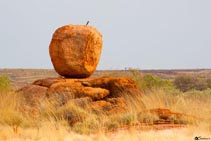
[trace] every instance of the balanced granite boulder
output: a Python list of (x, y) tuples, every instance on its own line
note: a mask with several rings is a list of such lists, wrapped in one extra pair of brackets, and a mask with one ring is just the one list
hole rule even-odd
[(95, 71), (100, 58), (102, 46), (102, 35), (94, 28), (90, 26), (86, 25), (67, 25), (57, 29), (53, 35), (49, 48), (50, 55), (54, 68), (59, 75), (69, 78), (84, 78), (88, 77)]

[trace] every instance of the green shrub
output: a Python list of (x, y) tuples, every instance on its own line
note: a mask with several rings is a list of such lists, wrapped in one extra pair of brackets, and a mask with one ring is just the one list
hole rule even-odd
[(132, 76), (136, 83), (138, 87), (142, 90), (148, 90), (156, 88), (156, 89), (159, 88), (172, 88), (173, 86), (172, 82), (169, 80), (165, 80), (160, 78), (160, 77), (152, 75), (153, 74), (148, 74), (144, 75), (142, 74), (137, 70), (133, 70), (131, 69)]
[(5, 90), (9, 89), (10, 85), (10, 81), (8, 77), (6, 76), (0, 76), (0, 90)]
[(145, 87), (149, 89), (155, 88), (168, 87), (172, 87), (172, 83), (168, 80), (161, 79), (160, 77), (154, 76), (151, 74), (146, 74), (148, 75), (144, 75), (143, 79), (144, 81)]
[(207, 85), (207, 83), (205, 79), (195, 77), (186, 75), (180, 75), (182, 76), (177, 76), (174, 81), (174, 83), (175, 87), (183, 92), (184, 92), (195, 89), (196, 90), (204, 90), (208, 88)]

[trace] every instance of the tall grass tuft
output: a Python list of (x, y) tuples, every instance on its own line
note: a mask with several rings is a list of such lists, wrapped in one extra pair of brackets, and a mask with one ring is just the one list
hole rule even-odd
[(23, 105), (22, 97), (16, 93), (12, 91), (0, 91), (0, 124), (5, 125), (7, 125), (13, 128), (13, 131), (17, 133), (18, 131), (18, 127), (23, 126), (29, 125), (30, 124), (28, 118), (27, 120), (27, 115), (24, 115), (22, 111), (23, 110), (22, 103)]

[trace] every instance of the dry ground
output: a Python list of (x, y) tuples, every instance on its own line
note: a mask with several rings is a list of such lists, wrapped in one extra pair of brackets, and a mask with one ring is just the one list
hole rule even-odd
[(33, 129), (29, 129), (21, 131), (19, 134), (14, 134), (11, 130), (10, 128), (0, 128), (1, 131), (0, 140), (15, 141), (193, 141), (196, 136), (200, 136), (206, 138), (211, 138), (210, 133), (205, 132), (200, 130), (199, 128), (193, 127), (175, 129), (159, 130), (148, 130), (146, 131), (133, 129), (125, 130), (118, 130), (120, 131), (106, 133), (102, 131), (99, 131), (94, 134), (90, 134), (88, 135), (84, 134), (80, 134), (66, 130), (67, 129), (63, 128), (56, 129), (50, 125), (45, 125), (47, 126), (43, 126), (40, 130)]
[[(68, 126), (64, 123), (62, 121), (57, 123), (52, 119), (46, 119), (43, 117), (37, 121), (35, 125), (31, 126), (30, 123), (32, 119), (28, 119), (25, 115), (16, 111), (16, 107), (19, 106), (18, 100), (22, 101), (11, 93), (10, 96), (6, 97), (4, 92), (0, 92), (0, 141), (51, 141), (117, 141), (170, 141), (168, 140), (177, 141), (193, 141), (196, 136), (203, 138), (207, 140), (211, 140), (211, 90), (199, 91), (192, 91), (184, 93), (178, 91), (172, 90), (165, 91), (156, 89), (145, 93), (141, 99), (145, 104), (147, 109), (160, 108), (167, 108), (173, 111), (186, 114), (194, 117), (194, 120), (190, 119), (185, 119), (186, 124), (172, 129), (170, 125), (138, 126), (131, 124), (125, 128), (120, 128), (113, 130), (105, 130), (103, 123), (102, 125), (103, 120), (95, 121), (97, 124), (97, 129), (93, 132), (88, 133), (82, 131), (88, 129), (88, 128), (76, 130)], [(15, 89), (19, 88), (32, 82), (37, 79), (48, 77), (57, 77), (57, 74), (52, 70), (33, 70), (35, 69), (27, 70), (19, 69), (13, 70), (5, 69), (0, 71), (0, 75), (8, 75), (12, 81), (12, 84)], [(142, 71), (145, 73), (151, 73), (162, 77), (163, 78), (171, 79), (180, 74), (187, 74), (196, 75), (200, 77), (211, 77), (211, 70), (170, 70), (166, 71), (162, 70), (157, 71), (151, 70), (153, 71)], [(94, 75), (124, 75), (128, 73), (128, 71), (97, 71)], [(15, 124), (20, 122), (25, 123), (16, 129)], [(130, 123), (136, 122), (136, 118), (135, 120)], [(91, 121), (89, 124), (94, 125)], [(132, 103), (138, 105), (138, 103)]]

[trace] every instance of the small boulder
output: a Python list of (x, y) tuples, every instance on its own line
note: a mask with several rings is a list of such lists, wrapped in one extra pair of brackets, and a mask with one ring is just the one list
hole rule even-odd
[(84, 108), (88, 105), (89, 105), (89, 102), (90, 104), (93, 100), (89, 97), (81, 97), (83, 98), (78, 98), (70, 100), (70, 102), (71, 102), (77, 106)]
[(88, 109), (98, 114), (99, 113), (108, 114), (108, 115), (120, 113), (126, 112), (128, 109), (128, 108), (125, 102), (124, 98), (107, 98), (109, 99), (96, 101), (90, 103), (88, 107)]
[(42, 100), (46, 97), (47, 89), (47, 87), (40, 86), (38, 85), (34, 85), (32, 84), (27, 86), (22, 88), (23, 89), (18, 90), (18, 93), (22, 94), (26, 100), (26, 102), (30, 105), (34, 106), (39, 105)]

